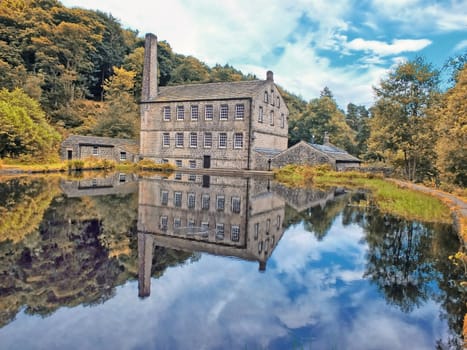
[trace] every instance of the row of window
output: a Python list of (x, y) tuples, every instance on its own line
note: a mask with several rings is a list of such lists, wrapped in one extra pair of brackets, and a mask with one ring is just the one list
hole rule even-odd
[[(182, 219), (176, 216), (173, 220), (173, 228), (176, 234), (177, 233), (184, 230), (186, 234), (200, 234), (206, 238), (209, 234), (209, 222), (201, 222), (201, 225), (197, 228), (195, 219), (187, 219), (187, 227), (182, 227)], [(258, 254), (263, 251), (267, 252), (269, 248), (269, 244), (271, 244), (271, 250), (274, 246), (275, 242), (275, 236), (271, 235), (271, 241), (269, 237), (264, 241), (258, 241)], [(224, 240), (226, 232), (225, 223), (216, 223), (215, 228), (215, 236), (216, 240)], [(240, 239), (240, 225), (230, 225), (230, 240), (237, 243)], [(164, 215), (160, 217), (160, 228), (163, 232), (168, 230), (168, 216)], [(255, 223), (255, 240), (258, 239), (257, 227), (259, 227), (259, 223)]]
[[(174, 133), (173, 140), (170, 132), (164, 132), (162, 135), (162, 147), (170, 147), (172, 142), (174, 142), (176, 148), (181, 148), (185, 147), (185, 132), (178, 132)], [(233, 133), (233, 149), (242, 149), (244, 145), (244, 137), (243, 133)], [(219, 132), (217, 136), (217, 148), (227, 148), (228, 140), (228, 133), (224, 132)], [(200, 133), (195, 132), (191, 132), (188, 136), (188, 146), (191, 148), (197, 148), (199, 144), (199, 139)], [(203, 132), (203, 148), (209, 148), (213, 147), (213, 132)]]
[[(230, 205), (232, 213), (240, 213), (241, 209), (241, 201), (240, 197), (232, 196)], [(209, 194), (202, 194), (201, 197), (200, 208), (204, 210), (209, 210), (210, 208), (211, 199)], [(196, 194), (193, 192), (189, 192), (187, 195), (187, 208), (191, 209), (195, 209), (197, 207), (196, 202)], [(216, 195), (215, 206), (216, 210), (221, 211), (225, 210), (225, 195)], [(183, 195), (181, 191), (175, 191), (173, 197), (173, 207), (182, 207)], [(160, 205), (168, 205), (169, 201), (169, 191), (161, 190)]]
[[(93, 156), (99, 156), (99, 147), (97, 146), (93, 146), (92, 153)], [(126, 152), (122, 151), (120, 153), (120, 161), (125, 161), (127, 159), (127, 155)]]
[[(234, 119), (242, 120), (245, 116), (245, 108), (244, 104), (236, 104), (234, 112)], [(219, 110), (219, 120), (229, 120), (229, 105), (225, 104), (221, 104)], [(213, 105), (209, 104), (204, 106), (204, 120), (213, 120), (214, 116), (214, 109)], [(185, 120), (185, 106), (181, 105), (176, 106), (176, 120), (182, 121)], [(191, 120), (198, 120), (200, 116), (200, 109), (198, 105), (191, 105), (190, 112)], [(172, 118), (172, 111), (171, 106), (163, 106), (163, 121), (170, 121)]]
[(269, 103), (273, 106), (276, 105), (278, 109), (279, 107), (280, 109), (280, 98), (278, 95), (275, 100), (274, 95), (274, 91), (272, 88), (270, 94), (269, 94), (267, 90), (264, 93), (264, 101), (265, 103)]
[[(245, 108), (244, 104), (236, 104), (235, 109), (234, 118), (241, 121), (245, 115)], [(219, 109), (219, 120), (229, 120), (229, 106), (226, 104), (222, 104)], [(213, 120), (214, 114), (213, 105), (206, 105), (204, 108), (204, 120)], [(182, 121), (185, 120), (185, 107), (182, 105), (176, 107), (176, 120)], [(191, 120), (198, 120), (200, 116), (200, 110), (198, 105), (191, 105)], [(163, 106), (163, 121), (169, 121), (172, 119), (172, 112), (170, 106)], [(264, 123), (263, 106), (259, 106), (258, 123)], [(270, 110), (269, 115), (269, 124), (274, 126), (275, 120), (275, 115), (274, 110)], [(280, 127), (285, 128), (285, 117), (284, 113), (280, 113)], [(265, 102), (268, 102), (267, 93), (265, 91)], [(280, 106), (280, 100), (277, 96), (277, 105)]]
[[(264, 117), (263, 108), (261, 105), (259, 108), (258, 121), (259, 123), (263, 123), (265, 122)], [(272, 127), (275, 123), (275, 117), (274, 110), (271, 110), (269, 113), (269, 123)], [(281, 113), (280, 115), (279, 124), (281, 128), (284, 128), (285, 126), (285, 117), (284, 113)]]
[[(199, 234), (207, 236), (209, 232), (209, 222), (201, 222), (200, 227), (196, 226), (196, 221), (193, 219), (187, 219), (187, 226), (185, 227), (182, 226), (182, 219), (179, 217), (175, 217), (173, 220), (173, 227), (174, 231), (184, 231), (188, 234)], [(238, 242), (240, 239), (240, 226), (236, 225), (231, 225), (230, 227), (231, 241)], [(224, 223), (216, 223), (215, 232), (216, 239), (223, 240), (225, 236), (225, 227)], [(160, 216), (160, 228), (163, 232), (168, 230), (168, 216)]]

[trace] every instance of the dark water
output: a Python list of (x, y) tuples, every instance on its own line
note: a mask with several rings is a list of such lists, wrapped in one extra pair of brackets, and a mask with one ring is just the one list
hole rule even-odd
[(462, 271), (446, 258), (458, 250), (459, 242), (451, 226), (407, 221), (364, 206), (366, 195), (334, 189), (328, 191), (288, 189), (266, 179), (247, 179), (183, 174), (167, 179), (157, 177), (138, 179), (130, 174), (113, 174), (89, 179), (27, 178), (8, 179), (0, 182), (0, 349), (454, 349), (462, 347), (460, 338), (466, 298), (457, 287)]

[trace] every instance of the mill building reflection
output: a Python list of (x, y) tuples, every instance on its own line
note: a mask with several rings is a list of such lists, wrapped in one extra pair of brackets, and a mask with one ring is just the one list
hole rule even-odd
[(260, 271), (265, 271), (268, 259), (284, 233), (283, 223), (285, 212), (285, 200), (271, 190), (271, 181), (263, 178), (239, 178), (186, 174), (179, 173), (170, 178), (154, 177), (139, 180), (138, 227), (139, 287), (139, 295), (142, 297), (150, 295), (150, 280), (154, 246), (160, 246), (177, 250), (203, 252), (215, 255), (236, 257), (245, 260), (258, 262)]

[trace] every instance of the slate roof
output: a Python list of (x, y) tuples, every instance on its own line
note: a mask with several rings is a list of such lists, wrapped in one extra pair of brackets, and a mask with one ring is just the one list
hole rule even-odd
[(136, 139), (128, 139), (105, 137), (90, 136), (76, 135), (71, 135), (62, 142), (65, 144), (74, 144), (91, 145), (95, 145), (121, 147), (133, 152), (134, 153), (138, 153), (138, 145)]
[(190, 84), (184, 85), (159, 87), (158, 95), (153, 101), (174, 101), (207, 100), (230, 99), (249, 98), (254, 96), (262, 87), (270, 82), (266, 80), (252, 80), (250, 81), (225, 82), (196, 84)]
[(321, 152), (325, 153), (328, 156), (338, 162), (356, 162), (360, 163), (362, 161), (357, 158), (351, 155), (346, 151), (339, 148), (333, 145), (328, 143), (323, 145), (317, 144), (307, 143), (307, 144)]

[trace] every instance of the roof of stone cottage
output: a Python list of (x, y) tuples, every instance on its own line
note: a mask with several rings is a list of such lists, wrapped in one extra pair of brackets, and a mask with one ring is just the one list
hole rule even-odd
[(322, 144), (306, 143), (310, 146), (325, 154), (336, 161), (341, 162), (361, 162), (361, 160), (353, 156), (346, 151), (339, 148), (329, 143), (321, 145)]

